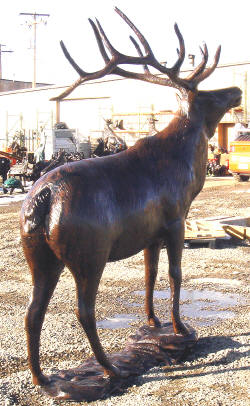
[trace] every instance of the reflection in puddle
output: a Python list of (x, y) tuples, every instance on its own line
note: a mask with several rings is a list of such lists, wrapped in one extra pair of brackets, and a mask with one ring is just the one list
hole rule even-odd
[[(217, 291), (207, 290), (191, 290), (181, 289), (180, 298), (181, 301), (196, 301), (215, 302), (221, 306), (224, 305), (228, 305), (235, 306), (238, 301), (243, 301), (240, 295), (229, 293), (225, 293)], [(170, 289), (167, 290), (157, 291), (156, 289), (154, 292), (154, 297), (158, 299), (170, 299)], [(134, 294), (136, 295), (145, 296), (145, 291), (144, 290), (140, 291), (135, 291)]]
[(234, 279), (216, 278), (195, 278), (190, 281), (190, 282), (199, 284), (200, 283), (210, 283), (217, 284), (225, 286), (225, 285), (232, 286), (238, 286), (242, 285), (242, 282), (239, 280)]
[[(196, 326), (208, 326), (225, 319), (229, 319), (235, 317), (234, 307), (239, 303), (243, 304), (247, 302), (242, 296), (232, 293), (227, 293), (211, 290), (190, 290), (182, 289), (180, 297), (181, 302), (180, 313), (184, 320), (192, 321)], [(102, 328), (113, 329), (128, 328), (134, 321), (138, 320), (139, 316), (132, 314), (118, 314), (112, 317), (97, 322), (97, 327)], [(164, 299), (168, 304), (170, 297), (170, 289), (166, 290), (154, 291), (154, 297), (157, 299)], [(143, 308), (142, 304), (134, 302), (125, 304), (129, 307), (139, 307)], [(145, 290), (132, 292), (138, 296), (145, 296)], [(119, 298), (118, 301), (122, 301)], [(156, 303), (155, 307), (158, 307)]]
[(118, 314), (114, 316), (115, 317), (104, 319), (106, 320), (99, 321), (95, 324), (97, 324), (97, 328), (106, 328), (110, 329), (127, 328), (131, 325), (132, 322), (138, 319), (138, 317), (136, 315), (132, 314)]
[[(191, 319), (198, 321), (196, 322), (200, 325), (212, 325), (215, 320), (232, 318), (236, 315), (233, 311), (229, 310), (218, 310), (216, 305), (210, 306), (208, 306), (210, 307), (205, 309), (201, 307), (200, 308), (201, 304), (200, 302), (195, 302), (197, 303), (184, 304), (180, 306), (180, 313), (185, 317)], [(197, 319), (201, 319), (200, 320), (196, 320)]]
[[(196, 325), (210, 325), (223, 319), (233, 318), (236, 315), (232, 308), (236, 306), (240, 302), (245, 302), (244, 298), (239, 295), (231, 293), (226, 293), (208, 290), (188, 290), (182, 289), (181, 291), (180, 300), (187, 303), (181, 304), (180, 309), (181, 316), (185, 319), (192, 319)], [(169, 303), (170, 293), (170, 289), (162, 291), (155, 291), (153, 296), (157, 299), (166, 299)], [(145, 296), (145, 290), (141, 291), (135, 291), (134, 295)]]

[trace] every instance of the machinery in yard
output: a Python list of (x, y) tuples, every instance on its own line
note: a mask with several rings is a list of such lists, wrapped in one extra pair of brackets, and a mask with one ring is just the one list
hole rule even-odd
[(237, 137), (230, 143), (229, 164), (229, 170), (233, 175), (237, 181), (248, 181), (250, 177), (250, 128), (248, 128), (239, 130)]

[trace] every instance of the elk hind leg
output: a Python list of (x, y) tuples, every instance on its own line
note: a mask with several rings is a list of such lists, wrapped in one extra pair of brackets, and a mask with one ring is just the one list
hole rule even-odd
[(49, 383), (49, 378), (43, 374), (40, 366), (39, 353), (39, 349), (41, 330), (47, 308), (59, 278), (61, 272), (64, 266), (62, 262), (60, 262), (50, 249), (49, 247), (44, 244), (34, 249), (28, 249), (24, 243), (24, 248), (31, 272), (33, 283), (33, 290), (31, 300), (26, 313), (25, 320), (25, 326), (27, 339), (28, 355), (29, 366), (32, 374), (33, 383), (36, 385), (45, 385)]
[(75, 272), (72, 272), (75, 278), (77, 294), (78, 307), (76, 311), (76, 315), (86, 334), (97, 361), (101, 364), (104, 369), (104, 376), (117, 377), (125, 376), (117, 367), (110, 363), (106, 355), (100, 342), (99, 337), (97, 332), (95, 314), (95, 306), (96, 296), (100, 280), (104, 266), (98, 271), (93, 270), (95, 269), (88, 269), (87, 277), (81, 276), (79, 272), (77, 272), (77, 277)]

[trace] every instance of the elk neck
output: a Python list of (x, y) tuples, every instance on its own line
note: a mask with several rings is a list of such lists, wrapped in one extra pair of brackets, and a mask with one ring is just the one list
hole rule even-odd
[(188, 193), (190, 195), (187, 201), (190, 201), (201, 189), (205, 181), (207, 153), (207, 136), (202, 115), (198, 120), (196, 115), (192, 110), (188, 116), (179, 110), (169, 125), (165, 129), (153, 136), (145, 138), (137, 142), (133, 148), (139, 158), (140, 162), (143, 162), (144, 170), (156, 179), (158, 186), (171, 191), (172, 189), (179, 190), (180, 195)]
[(160, 153), (165, 156), (167, 160), (180, 161), (185, 165), (187, 169), (193, 170), (194, 166), (197, 165), (197, 160), (201, 166), (206, 159), (208, 138), (210, 134), (206, 121), (206, 116), (202, 110), (194, 103), (191, 103), (188, 110), (180, 108), (175, 114), (174, 118), (164, 130), (155, 135), (155, 137), (159, 144)]

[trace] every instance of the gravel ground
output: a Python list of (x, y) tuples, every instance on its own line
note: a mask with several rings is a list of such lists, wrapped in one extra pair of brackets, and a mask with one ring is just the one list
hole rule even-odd
[[(199, 246), (183, 249), (183, 284), (181, 306), (183, 319), (197, 329), (199, 337), (195, 350), (184, 363), (175, 366), (154, 368), (137, 379), (134, 386), (127, 389), (123, 395), (89, 403), (93, 405), (107, 406), (120, 405), (154, 406), (159, 405), (230, 405), (245, 406), (250, 404), (248, 396), (249, 378), (248, 365), (249, 322), (247, 301), (250, 254), (249, 244), (237, 243), (229, 239), (215, 249)], [(20, 244), (18, 218), (21, 202), (4, 205), (0, 204), (0, 266), (1, 270), (0, 293), (0, 405), (45, 406), (59, 405), (66, 406), (67, 402), (51, 399), (44, 395), (38, 387), (33, 386), (27, 364), (26, 345), (24, 330), (24, 316), (31, 291), (31, 280)], [(144, 322), (143, 301), (144, 277), (142, 252), (132, 258), (107, 265), (100, 285), (96, 309), (100, 338), (107, 352), (113, 352), (121, 349), (125, 344), (127, 338)], [(75, 299), (75, 290), (72, 277), (66, 268), (63, 273), (46, 315), (41, 341), (41, 358), (43, 367), (46, 373), (50, 373), (54, 368), (63, 369), (79, 365), (91, 355), (88, 343), (74, 315)], [(236, 184), (231, 177), (223, 182), (212, 177), (206, 181), (205, 187), (193, 203), (189, 215), (190, 219), (218, 216), (250, 216), (249, 208), (250, 194), (250, 182)], [(164, 249), (162, 250), (156, 289), (156, 297), (155, 302), (158, 316), (164, 321), (168, 320), (168, 298), (167, 257)], [(71, 405), (80, 404), (72, 401)]]

